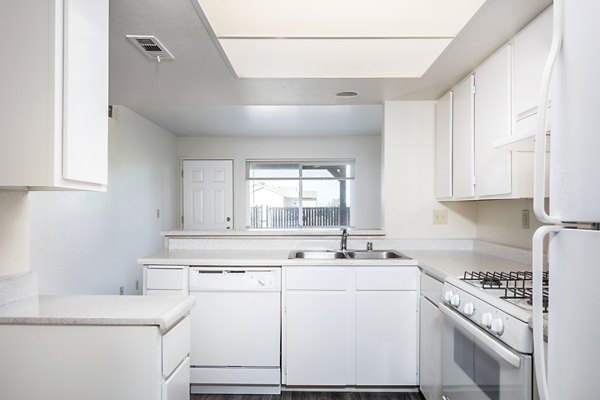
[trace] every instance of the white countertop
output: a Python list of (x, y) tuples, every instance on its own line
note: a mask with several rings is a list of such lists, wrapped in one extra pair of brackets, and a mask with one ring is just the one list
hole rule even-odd
[(347, 265), (351, 266), (366, 265), (418, 265), (431, 276), (442, 281), (448, 276), (462, 276), (465, 271), (488, 271), (497, 270), (502, 271), (517, 270), (530, 270), (530, 266), (504, 258), (472, 251), (404, 251), (399, 248), (399, 251), (413, 258), (412, 260), (393, 259), (383, 260), (355, 260), (345, 259), (329, 260), (307, 259), (288, 259), (290, 250), (274, 250), (270, 251), (254, 250), (165, 250), (150, 256), (137, 259), (139, 264), (156, 265), (241, 266), (264, 266)]
[(33, 324), (56, 325), (124, 325), (133, 326), (137, 325), (158, 326), (161, 331), (166, 331), (189, 313), (195, 302), (195, 298), (188, 296), (107, 296), (92, 295), (78, 296), (58, 296), (40, 295), (13, 302), (0, 307), (0, 324)]
[(513, 261), (509, 259), (473, 251), (406, 251), (405, 254), (417, 260), (420, 267), (429, 275), (441, 281), (445, 280), (447, 276), (463, 276), (465, 271), (482, 271), (480, 272), (494, 271), (531, 270), (531, 266), (520, 262)]

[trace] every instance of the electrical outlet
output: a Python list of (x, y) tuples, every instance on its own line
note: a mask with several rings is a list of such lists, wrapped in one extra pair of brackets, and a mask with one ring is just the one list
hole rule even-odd
[(124, 295), (124, 288), (122, 285), (119, 289), (119, 293), (120, 295)]
[(524, 209), (526, 210), (521, 210), (521, 227), (524, 229), (529, 229), (530, 225), (529, 220), (529, 210)]
[(156, 209), (156, 218), (159, 219), (160, 217), (160, 209)]
[(448, 222), (448, 214), (447, 209), (442, 209), (440, 210), (433, 210), (433, 224), (447, 224)]

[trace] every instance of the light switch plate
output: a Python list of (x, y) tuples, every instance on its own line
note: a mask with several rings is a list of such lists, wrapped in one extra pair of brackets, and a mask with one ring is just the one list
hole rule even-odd
[(529, 221), (529, 210), (525, 209), (523, 210), (521, 210), (521, 227), (524, 229), (529, 229), (530, 226)]
[(447, 224), (448, 222), (448, 213), (446, 209), (442, 209), (440, 210), (433, 210), (433, 224)]

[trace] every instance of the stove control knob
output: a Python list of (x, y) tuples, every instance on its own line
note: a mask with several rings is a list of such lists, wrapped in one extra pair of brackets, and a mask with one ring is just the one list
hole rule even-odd
[(499, 318), (495, 319), (494, 319), (491, 324), (491, 330), (499, 336), (501, 336), (502, 335), (504, 331), (504, 327), (503, 320)]
[(453, 296), (453, 292), (450, 290), (449, 290), (445, 292), (444, 299), (447, 303), (450, 303)]
[(452, 296), (450, 303), (452, 305), (456, 308), (458, 308), (460, 304), (460, 298), (458, 294), (456, 294)]
[(491, 328), (492, 324), (493, 317), (491, 313), (487, 312), (489, 313), (485, 313), (482, 315), (481, 324), (488, 328)]
[(463, 310), (464, 314), (470, 317), (471, 316), (474, 314), (474, 307), (473, 303), (466, 303)]

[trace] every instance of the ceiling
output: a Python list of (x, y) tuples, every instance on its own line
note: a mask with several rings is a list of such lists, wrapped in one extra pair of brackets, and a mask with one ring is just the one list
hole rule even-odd
[[(436, 99), (475, 67), (541, 11), (551, 4), (552, 0), (488, 0), (421, 78), (237, 78), (198, 15), (191, 0), (110, 0), (110, 104), (127, 105), (177, 135), (192, 134), (211, 134), (200, 130), (198, 114), (214, 119), (203, 124), (212, 130), (220, 124), (228, 125), (228, 121), (215, 116), (227, 116), (227, 112), (211, 113), (211, 107), (253, 105), (273, 106), (280, 105), (306, 106), (325, 105), (380, 105), (387, 100), (413, 100)], [(129, 34), (157, 36), (175, 57), (174, 61), (158, 63), (146, 57), (125, 37)], [(339, 98), (334, 94), (342, 91), (358, 91), (360, 96), (352, 98)], [(236, 130), (230, 126), (221, 130), (231, 135)], [(243, 112), (235, 111), (241, 120), (248, 121)], [(357, 119), (349, 116), (345, 123), (347, 127)], [(366, 131), (380, 129), (380, 125), (371, 125)], [(368, 109), (354, 108), (352, 110), (368, 113)], [(341, 108), (336, 115), (349, 115)], [(282, 114), (290, 115), (290, 110), (280, 110)], [(260, 130), (260, 123), (256, 122), (254, 129)], [(331, 121), (333, 131), (337, 121)], [(314, 108), (306, 113), (315, 114)]]
[(138, 106), (132, 107), (136, 112), (180, 136), (335, 136), (380, 135), (383, 121), (383, 107), (379, 105), (346, 105), (344, 106), (178, 106)]

